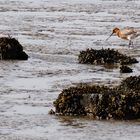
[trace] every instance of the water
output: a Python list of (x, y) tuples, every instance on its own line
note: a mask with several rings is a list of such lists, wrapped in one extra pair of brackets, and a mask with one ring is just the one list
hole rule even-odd
[(8, 34), (18, 39), (30, 57), (28, 61), (1, 61), (0, 66), (0, 140), (56, 140), (73, 140), (92, 140), (140, 140), (140, 121), (99, 121), (79, 118), (65, 117), (60, 117), (48, 115), (48, 111), (53, 107), (53, 102), (61, 91), (63, 89), (81, 82), (90, 83), (113, 85), (119, 84), (120, 80), (131, 75), (139, 75), (140, 65), (136, 64), (132, 66), (134, 72), (131, 74), (120, 74), (119, 69), (107, 69), (102, 66), (95, 66), (78, 64), (77, 58), (79, 51), (84, 50), (87, 48), (108, 48), (108, 47), (117, 49), (121, 52), (134, 56), (140, 61), (140, 42), (137, 38), (134, 43), (135, 47), (134, 49), (128, 49), (128, 41), (123, 41), (114, 36), (107, 42), (104, 41), (111, 32), (112, 28), (117, 26), (119, 27), (132, 26), (139, 29), (139, 18), (140, 0), (117, 0), (50, 0), (0, 0), (0, 33), (5, 36)]

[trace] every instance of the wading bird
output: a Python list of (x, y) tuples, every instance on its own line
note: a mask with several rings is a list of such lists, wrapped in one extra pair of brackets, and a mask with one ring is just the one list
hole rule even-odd
[(140, 36), (140, 31), (138, 32), (137, 30), (133, 30), (135, 29), (131, 27), (130, 29), (130, 27), (123, 29), (122, 30), (116, 27), (117, 28), (114, 28), (111, 34), (106, 40), (107, 40), (114, 34), (116, 34), (119, 38), (124, 39), (129, 41), (129, 47), (133, 46), (133, 41), (132, 40), (139, 36)]

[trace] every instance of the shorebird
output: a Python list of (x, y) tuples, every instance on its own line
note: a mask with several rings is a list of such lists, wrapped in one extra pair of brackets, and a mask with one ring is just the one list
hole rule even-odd
[(106, 40), (107, 40), (114, 34), (116, 34), (119, 38), (124, 39), (129, 41), (129, 46), (130, 48), (132, 44), (133, 47), (133, 41), (132, 40), (139, 36), (140, 36), (140, 30), (139, 33), (136, 29), (135, 31), (133, 27), (128, 27), (124, 29), (122, 29), (122, 30), (116, 27), (117, 28), (114, 28), (111, 34)]

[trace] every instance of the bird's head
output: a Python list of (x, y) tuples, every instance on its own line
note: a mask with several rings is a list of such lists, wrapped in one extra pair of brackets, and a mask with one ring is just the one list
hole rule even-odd
[(119, 30), (120, 32), (120, 29), (116, 27), (116, 28), (113, 29), (112, 34), (117, 33)]
[(118, 32), (120, 29), (116, 27), (116, 28), (113, 29), (111, 35), (105, 40), (107, 41), (113, 34)]

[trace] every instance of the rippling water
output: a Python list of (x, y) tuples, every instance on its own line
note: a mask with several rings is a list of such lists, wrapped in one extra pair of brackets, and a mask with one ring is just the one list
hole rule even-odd
[[(48, 111), (53, 107), (53, 102), (61, 91), (63, 89), (81, 82), (89, 83), (93, 82), (102, 84), (115, 85), (119, 84), (120, 80), (130, 75), (131, 74), (120, 74), (119, 69), (107, 69), (102, 66), (95, 66), (78, 64), (77, 57), (80, 51), (89, 48), (94, 48), (98, 49), (108, 47), (117, 49), (121, 52), (134, 56), (140, 61), (140, 42), (137, 38), (134, 43), (135, 47), (134, 49), (128, 49), (128, 42), (121, 40), (114, 36), (107, 42), (104, 41), (111, 32), (112, 28), (117, 26), (122, 28), (128, 25), (139, 29), (140, 15), (140, 0), (66, 0), (0, 0), (0, 30), (1, 36), (6, 36), (9, 34), (19, 40), (30, 57), (28, 61), (1, 61), (0, 66), (0, 140), (56, 140), (54, 139), (67, 140), (92, 140), (140, 140), (140, 121), (100, 121), (77, 118), (52, 116), (48, 115)], [(140, 75), (140, 67), (138, 63), (130, 67), (132, 67), (134, 71), (131, 75)]]

